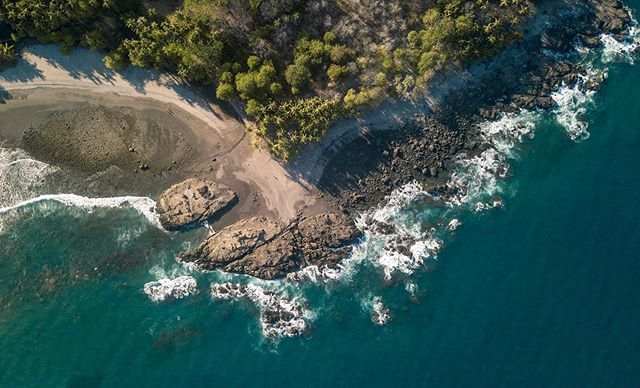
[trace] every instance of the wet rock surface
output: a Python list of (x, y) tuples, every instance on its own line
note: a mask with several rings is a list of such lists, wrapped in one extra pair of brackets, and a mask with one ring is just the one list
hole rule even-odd
[(225, 185), (204, 180), (190, 179), (171, 187), (162, 194), (157, 203), (157, 209), (162, 226), (168, 230), (176, 230), (180, 228), (209, 220), (218, 217), (235, 205), (238, 201), (238, 195)]
[(378, 203), (393, 189), (415, 180), (431, 187), (444, 187), (451, 160), (465, 148), (476, 148), (478, 143), (467, 141), (474, 130), (465, 119), (452, 111), (440, 110), (434, 115), (413, 117), (404, 128), (398, 130), (371, 132), (357, 138), (347, 147), (347, 152), (338, 153), (327, 167), (319, 184), (320, 189), (329, 194), (340, 208), (350, 210), (364, 210)]
[(222, 230), (211, 236), (192, 252), (180, 254), (179, 261), (193, 263), (199, 268), (205, 270), (222, 270), (228, 272), (245, 274), (264, 279), (277, 279), (310, 265), (335, 267), (349, 252), (351, 245), (362, 235), (348, 216), (331, 213), (324, 213), (294, 220), (288, 225), (284, 227), (263, 217), (243, 220)]

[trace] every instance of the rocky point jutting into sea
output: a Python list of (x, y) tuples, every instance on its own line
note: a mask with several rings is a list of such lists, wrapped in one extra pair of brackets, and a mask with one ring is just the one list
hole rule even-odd
[[(7, 142), (0, 147), (0, 188), (10, 187), (0, 203), (0, 215), (18, 218), (37, 204), (56, 209), (54, 203), (98, 213), (104, 208), (132, 208), (147, 217), (154, 229), (152, 233), (136, 223), (136, 231), (114, 229), (117, 251), (96, 259), (97, 265), (43, 272), (41, 286), (32, 286), (27, 271), (16, 277), (15, 289), (32, 289), (38, 298), (58, 290), (66, 280), (75, 284), (103, 277), (108, 271), (140, 269), (167, 251), (170, 260), (160, 260), (134, 285), (156, 303), (203, 295), (202, 283), (206, 278), (208, 295), (215, 300), (245, 300), (258, 309), (261, 331), (267, 338), (308, 334), (314, 314), (301, 290), (316, 283), (350, 278), (357, 268), (372, 265), (378, 272), (364, 283), (380, 280), (386, 286), (402, 284), (414, 302), (418, 299), (412, 272), (431, 268), (446, 239), (460, 224), (462, 209), (481, 210), (502, 205), (498, 182), (509, 175), (508, 157), (515, 146), (533, 135), (533, 116), (544, 111), (555, 112), (600, 88), (607, 73), (591, 67), (583, 52), (594, 54), (616, 44), (629, 51), (635, 50), (634, 20), (619, 0), (575, 2), (561, 1), (538, 1), (536, 11), (526, 25), (523, 40), (491, 58), (460, 71), (435, 77), (425, 94), (412, 101), (395, 101), (338, 124), (322, 143), (306, 147), (299, 159), (287, 164), (277, 161), (264, 149), (254, 149), (245, 130), (245, 117), (202, 97), (201, 91), (165, 75), (132, 68), (117, 73), (104, 68), (101, 56), (85, 51), (75, 52), (91, 70), (82, 69), (51, 46), (27, 47), (17, 70), (6, 70), (7, 105), (1, 107), (0, 133)], [(393, 313), (378, 289), (349, 285), (376, 326), (392, 321)], [(564, 117), (568, 137), (577, 141), (589, 135), (577, 112)], [(160, 242), (172, 241), (171, 250), (162, 251), (155, 243), (141, 251), (130, 242), (147, 235)], [(429, 216), (402, 215), (403, 209), (415, 204), (434, 210)], [(12, 300), (4, 298), (1, 305), (9, 306)]]
[[(0, 39), (16, 45), (17, 63), (0, 70), (0, 350), (0, 387), (328, 386), (451, 387), (623, 387), (640, 385), (640, 287), (640, 201), (640, 65), (640, 36), (636, 19), (640, 0), (430, 0), (101, 1), (1, 0)], [(159, 49), (130, 39), (178, 34), (167, 48), (173, 56), (187, 53), (199, 58), (207, 29), (182, 41), (184, 26), (206, 26), (180, 12), (230, 11), (213, 14), (216, 21), (250, 29), (251, 40), (230, 55), (245, 67), (247, 54), (273, 60), (279, 82), (289, 87), (283, 73), (296, 55), (296, 41), (312, 28), (312, 45), (341, 49), (354, 48), (358, 55), (345, 64), (353, 74), (332, 90), (371, 85), (360, 76), (386, 70), (388, 97), (356, 117), (339, 118), (319, 142), (305, 146), (296, 159), (284, 163), (263, 144), (257, 147), (253, 123), (239, 107), (239, 95), (224, 103), (215, 97), (216, 84), (190, 85), (164, 67), (107, 69), (104, 51), (34, 42), (10, 37), (21, 25), (6, 26), (8, 4), (22, 9), (10, 17), (48, 23), (90, 16), (91, 23), (64, 23), (64, 32), (99, 43), (100, 34), (131, 18), (128, 6), (163, 7), (131, 25), (109, 37), (131, 48)], [(389, 98), (413, 92), (395, 71), (416, 71), (394, 48), (408, 48), (409, 55), (450, 53), (460, 42), (447, 31), (453, 21), (445, 12), (461, 17), (455, 27), (494, 28), (518, 15), (522, 38), (483, 58), (434, 75), (415, 98)], [(299, 103), (314, 94), (326, 98), (324, 63), (309, 88), (294, 96), (284, 89), (282, 99)], [(355, 70), (379, 43), (390, 49), (375, 58), (393, 59), (399, 70), (382, 63)], [(443, 32), (448, 40), (427, 52), (406, 34), (417, 30), (423, 42)], [(260, 21), (261, 12), (288, 6), (285, 17)], [(488, 48), (484, 37), (472, 35), (472, 47)], [(80, 14), (54, 12), (87, 5)], [(508, 10), (496, 18), (484, 16), (498, 9)], [(478, 25), (465, 25), (471, 11)], [(272, 57), (260, 50), (283, 50)]]
[[(597, 89), (604, 80), (604, 74), (590, 75), (591, 70), (578, 62), (576, 57), (569, 54), (576, 44), (586, 48), (596, 49), (604, 45), (601, 36), (605, 34), (620, 42), (628, 41), (633, 20), (621, 1), (607, 0), (571, 4), (564, 2), (542, 4), (540, 13), (527, 26), (525, 39), (487, 62), (473, 67), (466, 73), (453, 75), (443, 80), (443, 86), (460, 76), (465, 81), (462, 87), (440, 91), (445, 96), (440, 103), (431, 107), (432, 113), (407, 118), (403, 128), (389, 131), (367, 131), (347, 144), (330, 150), (330, 160), (318, 185), (340, 212), (293, 218), (285, 224), (262, 217), (242, 220), (212, 235), (195, 251), (181, 255), (178, 261), (192, 263), (204, 271), (217, 269), (268, 279), (280, 278), (310, 266), (335, 268), (341, 260), (349, 256), (349, 247), (361, 237), (351, 217), (380, 204), (392, 191), (412, 182), (417, 182), (439, 202), (446, 202), (466, 188), (450, 184), (450, 178), (457, 161), (463, 156), (470, 158), (485, 151), (490, 145), (478, 128), (479, 123), (523, 110), (552, 109), (559, 103), (552, 96), (562, 87), (588, 91)], [(203, 221), (214, 214), (203, 216), (204, 210), (195, 210), (197, 214), (167, 209), (166, 194), (160, 201), (163, 224), (174, 228), (181, 223), (166, 215), (171, 211), (189, 219)], [(392, 225), (365, 217), (365, 221), (377, 224), (369, 227), (384, 234), (392, 234), (396, 231)], [(186, 204), (199, 194), (179, 186), (171, 196), (181, 196)], [(394, 245), (396, 249), (406, 253), (416, 241), (409, 239)], [(209, 201), (218, 201), (217, 195), (208, 199), (203, 195), (198, 206), (208, 208)], [(436, 83), (430, 92), (436, 93), (440, 85)], [(217, 209), (231, 202), (231, 195), (222, 206), (212, 206)]]
[[(631, 42), (630, 30), (634, 25), (629, 12), (621, 1), (615, 0), (577, 2), (541, 2), (539, 13), (526, 26), (524, 40), (485, 62), (455, 75), (441, 78), (441, 84), (435, 82), (430, 93), (445, 96), (440, 103), (432, 106), (429, 114), (419, 114), (405, 118), (402, 129), (386, 131), (365, 131), (346, 146), (334, 150), (320, 182), (319, 186), (332, 197), (339, 207), (350, 212), (366, 210), (381, 203), (393, 190), (413, 181), (417, 181), (432, 193), (446, 196), (452, 189), (448, 183), (459, 155), (477, 155), (487, 148), (487, 142), (478, 129), (478, 124), (488, 120), (496, 120), (506, 113), (515, 113), (521, 110), (551, 110), (559, 104), (552, 96), (561, 88), (578, 88), (585, 91), (596, 90), (604, 80), (605, 74), (590, 74), (591, 69), (580, 63), (575, 51), (575, 45), (590, 49), (602, 48), (604, 43), (601, 38), (604, 34), (619, 42)], [(460, 83), (464, 86), (450, 89), (450, 84)], [(376, 123), (369, 123), (374, 129)]]

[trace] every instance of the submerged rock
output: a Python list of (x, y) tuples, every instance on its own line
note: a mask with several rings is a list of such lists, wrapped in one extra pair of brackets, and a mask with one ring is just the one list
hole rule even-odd
[(245, 274), (264, 279), (275, 279), (284, 277), (288, 274), (299, 270), (310, 265), (333, 267), (349, 253), (349, 246), (362, 235), (351, 219), (345, 216), (331, 213), (325, 213), (292, 221), (288, 226), (284, 227), (263, 217), (247, 219), (230, 226), (211, 236), (194, 251), (180, 255), (179, 260), (185, 262), (191, 262), (201, 269), (210, 270), (218, 269), (228, 272)]
[(236, 204), (238, 200), (238, 195), (226, 186), (221, 184), (197, 179), (189, 179), (170, 188), (161, 195), (157, 203), (157, 209), (162, 226), (168, 230), (176, 230), (195, 223), (200, 223), (212, 218), (219, 216)]

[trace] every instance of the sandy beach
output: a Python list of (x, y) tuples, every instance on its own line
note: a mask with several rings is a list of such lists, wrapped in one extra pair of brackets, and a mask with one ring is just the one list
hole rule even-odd
[(246, 121), (229, 105), (211, 103), (192, 88), (174, 77), (153, 71), (129, 67), (121, 72), (114, 72), (104, 67), (101, 55), (84, 49), (76, 49), (68, 55), (62, 54), (54, 45), (33, 45), (22, 50), (22, 58), (17, 66), (0, 73), (1, 105), (0, 139), (4, 147), (24, 148), (37, 159), (58, 166), (83, 178), (82, 184), (69, 185), (73, 190), (89, 196), (140, 195), (155, 198), (170, 185), (191, 177), (211, 179), (226, 184), (240, 195), (240, 203), (213, 227), (223, 226), (244, 217), (262, 215), (285, 221), (301, 212), (308, 214), (326, 209), (328, 205), (319, 200), (313, 181), (306, 179), (291, 166), (285, 167), (265, 150), (255, 149), (251, 144), (253, 136), (246, 131)]

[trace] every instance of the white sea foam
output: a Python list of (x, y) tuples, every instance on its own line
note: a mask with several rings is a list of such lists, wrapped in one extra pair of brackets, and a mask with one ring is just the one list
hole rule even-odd
[(498, 120), (485, 122), (480, 125), (480, 130), (481, 136), (495, 148), (499, 152), (506, 156), (515, 157), (513, 153), (516, 146), (534, 137), (534, 130), (539, 117), (539, 113), (522, 110), (520, 112), (503, 114)]
[(371, 314), (371, 318), (372, 322), (379, 326), (383, 326), (387, 324), (391, 321), (391, 314), (389, 309), (385, 305), (383, 299), (379, 296), (375, 296), (368, 298), (363, 301), (363, 308)]
[(162, 227), (159, 220), (159, 216), (155, 210), (155, 201), (147, 197), (141, 197), (129, 196), (102, 198), (92, 198), (71, 194), (48, 194), (25, 200), (12, 206), (0, 208), (0, 214), (6, 213), (37, 203), (49, 201), (57, 202), (65, 205), (78, 207), (86, 210), (90, 212), (99, 208), (112, 208), (129, 207), (134, 209), (147, 218), (150, 223), (161, 229)]
[(589, 107), (593, 105), (593, 98), (596, 92), (588, 89), (584, 86), (584, 82), (588, 80), (589, 75), (582, 77), (582, 81), (570, 86), (564, 85), (550, 96), (556, 102), (557, 106), (554, 110), (556, 120), (565, 130), (572, 140), (578, 142), (586, 140), (591, 136), (588, 130), (588, 124), (583, 118)]
[(489, 148), (478, 155), (468, 158), (461, 158), (457, 163), (457, 168), (447, 185), (456, 192), (447, 201), (449, 205), (455, 207), (470, 204), (474, 204), (477, 209), (477, 201), (484, 202), (488, 196), (497, 195), (501, 190), (499, 180), (505, 178), (508, 172), (509, 166), (506, 160), (506, 156), (493, 148)]
[(415, 282), (411, 281), (405, 281), (405, 289), (412, 297), (416, 297), (419, 287), (418, 286)]
[(472, 206), (476, 211), (480, 211), (495, 207), (496, 201), (501, 201), (496, 196), (502, 193), (503, 189), (502, 180), (507, 177), (509, 170), (508, 159), (517, 157), (515, 151), (518, 145), (529, 139), (533, 138), (535, 127), (539, 119), (539, 113), (523, 110), (517, 113), (505, 113), (497, 121), (487, 121), (479, 125), (481, 136), (490, 146), (479, 154), (470, 157), (462, 156), (457, 162), (456, 168), (447, 185), (456, 193), (447, 200), (450, 207)]
[(392, 192), (386, 199), (386, 203), (363, 214), (356, 220), (356, 224), (365, 234), (364, 242), (354, 250), (352, 257), (355, 262), (368, 260), (383, 271), (385, 279), (390, 280), (395, 272), (409, 275), (422, 266), (427, 260), (436, 258), (442, 244), (440, 240), (432, 235), (433, 229), (424, 230), (420, 221), (406, 216), (405, 208), (421, 200), (432, 200), (436, 199), (423, 189), (419, 183), (412, 182)]
[(587, 68), (586, 74), (580, 76), (577, 82), (571, 86), (563, 84), (560, 89), (551, 95), (557, 106), (553, 112), (558, 123), (562, 126), (573, 141), (579, 142), (589, 138), (588, 123), (584, 120), (584, 116), (594, 103), (595, 91), (588, 85), (593, 81), (607, 77), (609, 64), (613, 62), (625, 62), (633, 64), (640, 44), (640, 37), (638, 33), (637, 23), (634, 19), (628, 35), (622, 41), (609, 34), (601, 34), (600, 39), (603, 46), (594, 56), (594, 52), (578, 45), (574, 47), (581, 55), (583, 59), (583, 65)]
[(25, 151), (18, 149), (0, 148), (0, 207), (8, 207), (42, 194), (45, 194), (47, 189), (46, 182), (53, 174), (57, 173), (61, 170), (54, 166), (29, 158), (29, 156)]
[(176, 278), (163, 278), (156, 281), (149, 282), (144, 285), (143, 290), (148, 296), (150, 300), (157, 302), (161, 302), (185, 298), (198, 293), (197, 283), (196, 279), (190, 276), (181, 276)]
[(322, 267), (315, 265), (310, 265), (296, 272), (289, 273), (286, 278), (289, 281), (295, 283), (305, 281), (309, 281), (314, 283), (335, 281), (343, 278), (348, 269), (345, 265), (340, 265), (336, 268)]
[(234, 300), (246, 298), (258, 308), (260, 313), (260, 323), (264, 336), (268, 338), (295, 337), (304, 334), (309, 331), (308, 321), (314, 318), (312, 313), (306, 306), (304, 300), (291, 298), (280, 295), (274, 291), (268, 290), (260, 286), (252, 284), (245, 285), (231, 282), (219, 284), (212, 284), (211, 289), (211, 294), (214, 299), (225, 300)]
[(458, 229), (461, 224), (462, 224), (460, 220), (456, 219), (453, 219), (448, 223), (447, 228), (448, 229), (453, 232), (454, 231)]
[(623, 61), (634, 65), (636, 53), (640, 44), (639, 30), (637, 26), (637, 22), (636, 25), (630, 28), (628, 36), (621, 42), (609, 34), (604, 34), (600, 36), (603, 45), (602, 58), (603, 63), (608, 63), (616, 61)]

